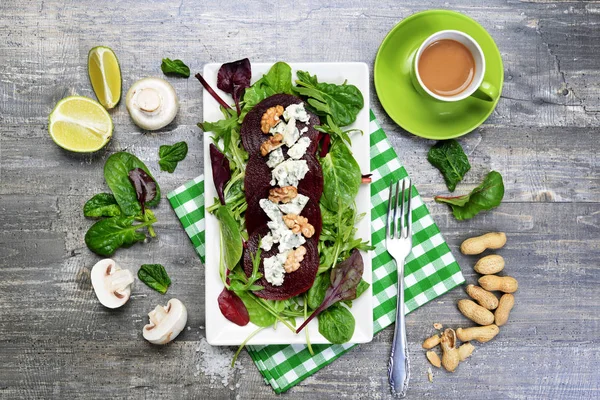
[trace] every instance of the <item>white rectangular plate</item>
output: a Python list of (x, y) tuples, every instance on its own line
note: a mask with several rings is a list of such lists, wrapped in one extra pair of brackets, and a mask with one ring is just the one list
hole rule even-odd
[[(240, 345), (257, 327), (251, 323), (241, 327), (227, 320), (220, 312), (217, 299), (223, 288), (219, 275), (219, 259), (220, 249), (218, 220), (208, 212), (205, 217), (206, 225), (206, 253), (205, 276), (206, 310), (206, 340), (212, 345)], [(366, 63), (290, 63), (294, 80), (298, 70), (305, 70), (316, 76), (320, 82), (341, 83), (345, 81), (358, 87), (363, 95), (365, 104), (351, 128), (361, 129), (365, 135), (356, 134), (352, 135), (352, 151), (363, 173), (370, 173), (369, 138), (369, 72)], [(372, 288), (355, 300), (350, 310), (357, 322), (351, 343), (363, 343), (371, 341), (373, 337)], [(296, 334), (283, 325), (278, 323), (277, 329), (266, 328), (251, 339), (247, 344), (306, 344), (306, 336), (304, 332)], [(359, 222), (357, 236), (370, 241), (371, 234), (370, 225), (371, 215), (370, 194), (369, 185), (361, 185), (356, 201), (358, 213), (366, 213), (365, 217)], [(217, 196), (212, 177), (212, 172), (209, 154), (210, 133), (204, 133), (205, 200), (208, 208)], [(203, 120), (212, 122), (223, 118), (218, 104), (205, 89), (203, 96)], [(232, 105), (231, 97), (218, 89), (216, 83), (218, 70), (222, 64), (212, 63), (204, 66), (204, 77), (214, 90)], [(308, 326), (311, 343), (316, 344), (330, 343), (318, 332), (318, 322), (315, 318)], [(272, 63), (253, 63), (252, 68), (252, 83), (267, 73)], [(363, 252), (364, 269), (363, 278), (368, 284), (372, 282), (371, 256)]]

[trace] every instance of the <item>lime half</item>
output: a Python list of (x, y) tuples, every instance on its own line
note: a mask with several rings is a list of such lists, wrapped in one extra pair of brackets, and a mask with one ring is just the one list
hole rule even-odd
[(88, 72), (93, 89), (99, 102), (108, 110), (114, 108), (120, 100), (121, 96), (121, 91), (122, 81), (120, 67), (116, 56), (112, 49), (103, 46), (99, 46), (91, 49), (88, 55)]
[(48, 129), (50, 135), (56, 144), (65, 149), (70, 151), (83, 153), (96, 151), (104, 147), (111, 140), (113, 129), (113, 124), (110, 116), (106, 110), (101, 104), (89, 98), (80, 96), (70, 96), (59, 101), (50, 115)]

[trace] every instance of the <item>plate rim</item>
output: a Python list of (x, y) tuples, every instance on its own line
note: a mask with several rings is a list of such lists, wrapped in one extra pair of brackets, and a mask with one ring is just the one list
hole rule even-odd
[[(299, 69), (306, 69), (312, 74), (319, 76), (319, 72), (310, 67), (331, 68), (330, 75), (351, 65), (359, 75), (356, 79), (362, 82), (362, 90), (365, 104), (360, 113), (363, 113), (361, 126), (367, 133), (365, 140), (369, 141), (368, 132), (370, 121), (370, 77), (368, 64), (362, 62), (288, 62), (293, 71)], [(216, 297), (222, 288), (222, 283), (217, 289), (207, 290), (209, 279), (214, 280), (214, 271), (206, 267), (212, 257), (206, 257), (205, 270), (205, 310), (206, 338), (209, 344), (218, 346), (227, 345), (240, 345), (244, 340), (247, 334), (233, 339), (222, 338), (223, 327), (216, 328), (210, 321), (218, 317), (214, 313), (220, 314), (216, 301)], [(360, 321), (365, 319), (365, 309), (359, 314), (354, 314), (354, 307), (350, 310), (357, 321), (355, 332), (360, 334), (358, 340), (346, 343), (366, 343), (372, 340), (374, 332), (372, 317), (372, 284), (368, 288), (368, 308), (369, 322), (359, 326), (363, 329), (358, 329)], [(297, 341), (265, 339), (259, 332), (248, 344), (253, 345), (306, 345), (305, 335), (299, 334), (293, 337), (300, 339)], [(211, 141), (207, 140), (211, 134), (204, 132), (203, 137), (204, 141), (204, 175), (212, 183), (210, 162), (207, 149)], [(207, 113), (214, 112), (214, 107), (218, 106), (212, 97), (204, 90), (202, 116), (205, 121)], [(364, 220), (368, 227), (369, 243), (371, 239), (370, 214), (371, 210), (370, 199), (370, 187), (360, 188), (367, 191), (368, 203), (359, 210), (367, 213)], [(365, 270), (363, 276), (369, 283), (373, 282), (372, 264), (371, 254), (362, 252), (365, 263)], [(315, 323), (310, 323), (312, 344), (331, 344), (330, 342), (319, 338), (319, 332), (315, 341)], [(223, 63), (210, 62), (203, 66), (204, 75), (208, 77), (207, 70), (214, 74), (214, 69), (219, 67)], [(253, 62), (251, 66), (267, 69), (275, 63), (275, 62)], [(207, 213), (205, 217), (206, 232), (210, 231), (209, 226), (215, 222), (214, 216)], [(230, 100), (230, 97), (219, 90), (214, 82), (208, 78), (207, 79), (216, 92)], [(369, 150), (370, 146), (366, 146), (364, 157), (367, 157), (367, 167), (370, 171), (370, 159)], [(208, 206), (209, 191), (205, 185), (205, 206)], [(218, 240), (208, 239), (212, 236), (206, 235), (206, 246), (215, 241), (218, 245)], [(252, 83), (263, 74), (261, 73), (253, 77)], [(218, 293), (213, 297), (215, 291)], [(230, 327), (235, 329), (231, 323)], [(350, 82), (356, 84), (360, 82)], [(211, 104), (207, 108), (206, 104)]]
[[(374, 86), (379, 101), (389, 117), (404, 130), (416, 136), (427, 139), (434, 140), (445, 140), (454, 139), (465, 135), (471, 132), (483, 124), (495, 110), (501, 97), (504, 83), (504, 66), (500, 51), (494, 39), (484, 27), (475, 20), (467, 15), (456, 11), (441, 9), (432, 9), (417, 12), (412, 14), (395, 24), (386, 35), (380, 45), (376, 54), (373, 67), (373, 72)], [(493, 44), (499, 59), (501, 73), (500, 79), (499, 92), (498, 96), (486, 114), (482, 114), (482, 118), (468, 128), (442, 137), (437, 137), (405, 127), (398, 116), (393, 116), (394, 113), (390, 112), (392, 108), (384, 103), (379, 96), (383, 83), (378, 82), (378, 67), (384, 46), (396, 32), (399, 29), (405, 24), (418, 17), (426, 16), (432, 14), (442, 14), (456, 16), (476, 25), (487, 35)]]

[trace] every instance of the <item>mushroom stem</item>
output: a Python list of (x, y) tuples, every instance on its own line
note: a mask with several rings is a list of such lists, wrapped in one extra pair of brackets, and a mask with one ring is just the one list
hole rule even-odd
[(134, 278), (132, 272), (126, 269), (122, 269), (116, 270), (113, 267), (110, 274), (106, 278), (105, 282), (109, 291), (122, 295), (122, 291), (134, 282)]
[(149, 313), (149, 319), (151, 324), (155, 326), (159, 325), (163, 319), (167, 316), (168, 311), (162, 306), (161, 305), (157, 305), (154, 310)]

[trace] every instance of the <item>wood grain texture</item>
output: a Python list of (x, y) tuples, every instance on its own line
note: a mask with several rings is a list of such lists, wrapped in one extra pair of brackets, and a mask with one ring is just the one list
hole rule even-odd
[[(460, 287), (407, 316), (413, 370), (409, 398), (518, 399), (588, 399), (600, 397), (600, 374), (597, 363), (600, 346), (600, 179), (599, 154), (600, 8), (597, 2), (466, 0), (453, 2), (376, 0), (319, 2), (133, 1), (51, 0), (24, 2), (0, 1), (0, 339), (0, 397), (9, 399), (126, 398), (276, 399), (245, 352), (226, 387), (197, 369), (204, 356), (198, 351), (204, 332), (204, 269), (165, 199), (156, 210), (158, 239), (117, 252), (118, 263), (135, 271), (142, 263), (163, 263), (174, 281), (166, 298), (139, 283), (133, 299), (122, 310), (108, 311), (97, 302), (89, 281), (89, 270), (99, 258), (88, 251), (82, 239), (91, 222), (80, 214), (84, 202), (95, 193), (106, 190), (101, 169), (109, 153), (130, 150), (148, 164), (166, 193), (202, 172), (202, 141), (197, 125), (202, 112), (201, 87), (194, 79), (170, 79), (180, 96), (181, 110), (174, 123), (154, 134), (141, 133), (130, 120), (123, 104), (111, 112), (115, 125), (114, 138), (106, 149), (94, 155), (74, 155), (56, 147), (47, 135), (46, 117), (59, 99), (73, 93), (94, 97), (86, 72), (87, 51), (100, 43), (114, 48), (121, 64), (125, 91), (138, 78), (160, 74), (161, 57), (181, 58), (196, 72), (204, 63), (249, 57), (253, 61), (366, 61), (371, 67), (379, 44), (396, 22), (419, 10), (450, 7), (477, 19), (496, 40), (504, 60), (505, 86), (497, 109), (481, 128), (460, 139), (473, 167), (457, 191), (471, 190), (491, 168), (503, 173), (507, 192), (501, 207), (468, 221), (456, 222), (446, 206), (433, 203), (433, 196), (448, 192), (438, 171), (425, 161), (432, 142), (409, 135), (387, 118), (373, 91), (370, 103), (456, 256), (469, 284), (478, 278), (471, 268), (478, 258), (461, 255), (458, 248), (464, 238), (497, 229), (507, 232), (508, 245), (498, 252), (506, 259), (505, 273), (519, 278), (520, 286), (510, 319), (493, 342), (475, 345), (475, 353), (452, 374), (435, 370), (434, 383), (428, 383), (422, 340), (432, 334), (434, 321), (452, 327), (472, 325), (456, 310), (456, 301), (467, 296)], [(362, 345), (294, 388), (281, 397), (311, 399), (389, 399), (386, 370), (393, 329), (386, 329), (369, 344)], [(162, 348), (151, 347), (140, 335), (150, 309), (171, 297), (180, 298), (190, 310), (188, 327), (174, 343)], [(158, 146), (182, 140), (189, 144), (189, 154), (173, 174), (158, 172)]]

